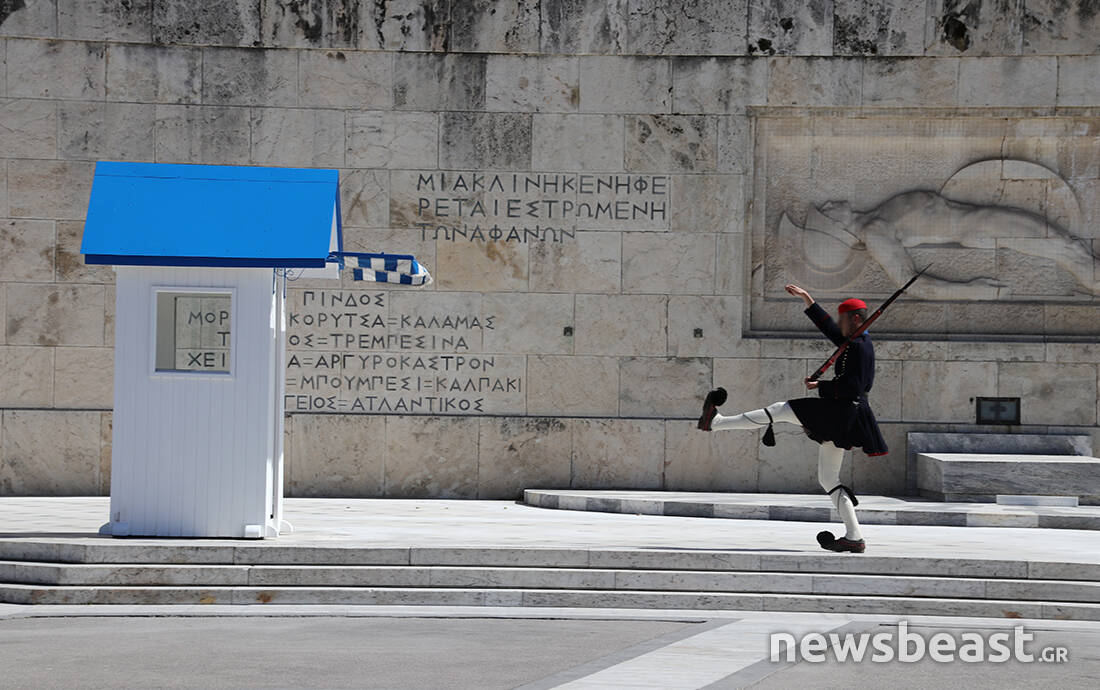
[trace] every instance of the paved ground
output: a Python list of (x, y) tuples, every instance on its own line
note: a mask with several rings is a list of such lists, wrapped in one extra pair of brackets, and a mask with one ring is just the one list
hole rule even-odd
[[(840, 634), (895, 629), (898, 617), (725, 611), (651, 611), (450, 607), (29, 607), (0, 604), (0, 685), (15, 687), (183, 687), (552, 688), (649, 688), (808, 687), (867, 688), (883, 686), (993, 688), (1019, 686), (1100, 687), (1100, 623), (908, 617), (914, 629), (985, 633), (1023, 623), (1036, 636), (1031, 648), (1062, 644), (1070, 650), (1067, 663), (836, 663), (774, 663), (767, 659), (769, 632)], [(287, 516), (297, 531), (259, 545), (388, 546), (455, 546), (726, 549), (750, 552), (821, 553), (812, 537), (822, 524), (557, 511), (498, 501), (449, 501), (288, 499)], [(1100, 563), (1094, 532), (1044, 529), (870, 525), (864, 530), (872, 553), (916, 558), (945, 557)], [(107, 498), (0, 499), (0, 538), (59, 538), (83, 541), (102, 540), (95, 533), (108, 514)], [(154, 542), (179, 545), (181, 540), (130, 540), (126, 543)]]
[[(0, 686), (18, 688), (144, 688), (148, 687), (215, 688), (253, 687), (547, 689), (659, 688), (663, 690), (742, 687), (791, 688), (965, 687), (969, 689), (1016, 687), (1090, 688), (1100, 686), (1100, 624), (1037, 622), (1029, 629), (1035, 637), (1026, 650), (1036, 653), (1046, 646), (1065, 646), (1069, 654), (1066, 663), (936, 663), (772, 662), (769, 658), (768, 632), (850, 633), (896, 631), (895, 621), (886, 617), (795, 614), (737, 614), (699, 618), (700, 611), (681, 621), (674, 612), (588, 612), (511, 610), (484, 614), (499, 618), (451, 617), (449, 611), (418, 607), (401, 610), (352, 612), (352, 617), (233, 617), (241, 609), (221, 611), (229, 617), (210, 618), (56, 617), (0, 620)], [(1012, 622), (977, 619), (937, 619), (911, 618), (911, 632), (991, 633), (1005, 630)]]
[[(265, 546), (294, 545), (342, 546), (484, 546), (515, 547), (728, 549), (750, 551), (822, 553), (814, 538), (823, 523), (756, 520), (738, 520), (603, 513), (542, 509), (505, 501), (287, 499), (285, 514), (295, 528), (295, 533), (257, 542)], [(1095, 532), (1084, 530), (876, 525), (866, 525), (863, 530), (869, 553), (886, 556), (1033, 560), (1100, 563), (1100, 553)], [(107, 498), (5, 498), (0, 498), (0, 538), (51, 537), (100, 540), (96, 530), (106, 520), (109, 506)], [(180, 540), (130, 539), (126, 543), (162, 543), (180, 545)]]

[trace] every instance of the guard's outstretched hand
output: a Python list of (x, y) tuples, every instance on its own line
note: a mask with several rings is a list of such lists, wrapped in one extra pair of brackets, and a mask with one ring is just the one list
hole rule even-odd
[(808, 378), (804, 379), (807, 390), (816, 390), (819, 386), (819, 381), (813, 381)]
[(801, 297), (808, 308), (810, 306), (815, 302), (808, 292), (797, 285), (789, 284), (785, 286), (785, 290), (790, 294), (794, 296)]

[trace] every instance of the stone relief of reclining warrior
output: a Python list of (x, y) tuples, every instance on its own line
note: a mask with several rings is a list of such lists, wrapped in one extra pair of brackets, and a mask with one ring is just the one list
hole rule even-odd
[[(954, 201), (935, 191), (921, 190), (898, 193), (867, 212), (855, 211), (847, 201), (830, 201), (810, 211), (805, 228), (799, 228), (784, 213), (780, 221), (780, 235), (791, 238), (794, 233), (821, 232), (855, 251), (865, 250), (898, 285), (904, 283), (917, 269), (907, 249), (924, 245), (982, 249), (1006, 248), (1025, 254), (1051, 260), (1074, 277), (1086, 295), (1100, 295), (1100, 281), (1095, 273), (1096, 259), (1089, 238), (1077, 238), (1069, 231), (1039, 215), (1019, 208)], [(914, 297), (931, 300), (955, 299), (992, 300), (1007, 293), (1006, 284), (992, 276), (984, 276), (961, 282), (934, 277), (934, 268), (910, 290)]]

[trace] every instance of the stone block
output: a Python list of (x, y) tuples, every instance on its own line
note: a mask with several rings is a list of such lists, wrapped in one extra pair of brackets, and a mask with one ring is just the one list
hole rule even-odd
[(627, 293), (686, 294), (708, 294), (714, 292), (714, 277), (715, 235), (695, 233), (642, 233), (623, 233), (622, 290)]
[(948, 351), (944, 358), (948, 360), (959, 361), (986, 361), (1009, 362), (1046, 361), (1046, 347), (1042, 342), (1030, 343), (992, 342), (959, 342), (947, 343)]
[(572, 352), (573, 344), (572, 330), (574, 305), (573, 295), (532, 294), (485, 294), (482, 300), (482, 317), (485, 322), (492, 316), (494, 327), (484, 330), (483, 345), (484, 351), (489, 353), (544, 354), (568, 354)]
[(114, 283), (115, 275), (111, 266), (85, 264), (83, 256), (80, 251), (84, 223), (80, 221), (58, 221), (56, 231), (56, 280), (60, 282), (73, 283)]
[(450, 18), (451, 23), (449, 49), (458, 52), (527, 53), (539, 53), (540, 0), (468, 0), (468, 2), (451, 3)]
[(903, 363), (902, 418), (907, 421), (971, 423), (975, 418), (975, 397), (997, 397), (997, 364), (990, 362), (956, 362), (908, 361)]
[(251, 161), (251, 125), (249, 108), (242, 107), (169, 105), (156, 105), (155, 137), (157, 162), (244, 165)]
[(928, 0), (926, 7), (926, 23), (924, 35), (926, 55), (964, 55), (978, 56), (1001, 55), (1018, 55), (1021, 50), (1023, 31), (1021, 23), (1024, 10), (1023, 3), (971, 3), (964, 0)]
[(927, 59), (909, 58), (866, 61), (863, 65), (862, 101), (864, 105), (900, 107), (951, 107), (955, 105), (958, 86), (959, 60), (954, 58)]
[(194, 47), (156, 46), (120, 44), (109, 44), (107, 48), (107, 59), (105, 93), (108, 100), (165, 103), (199, 103), (201, 99), (202, 67), (202, 50)]
[(833, 39), (833, 55), (891, 56), (896, 55), (924, 55), (925, 3), (902, 3), (879, 0), (834, 0)]
[(386, 417), (375, 416), (313, 414), (292, 415), (293, 427), (290, 443), (291, 460), (286, 470), (286, 495), (295, 497), (356, 498), (377, 498), (383, 496), (384, 472), (389, 455), (386, 440)]
[(86, 408), (109, 409), (113, 407), (113, 391), (114, 349), (107, 347), (60, 347), (54, 349), (53, 406), (61, 408)]
[(0, 220), (0, 281), (23, 281), (48, 282), (52, 280), (55, 257), (55, 224), (51, 221), (21, 220)]
[(476, 498), (478, 485), (478, 446), (479, 420), (475, 418), (448, 417), (386, 416), (386, 457), (384, 495), (389, 498)]
[(853, 490), (859, 495), (875, 495), (898, 496), (907, 494), (907, 465), (906, 428), (899, 424), (880, 423), (879, 427), (890, 451), (886, 455), (871, 457), (860, 450), (854, 449), (851, 454), (851, 477)]
[(544, 53), (583, 54), (617, 54), (623, 52), (627, 39), (627, 3), (616, 0), (544, 0), (540, 5), (540, 20), (541, 48)]
[(628, 417), (690, 417), (697, 413), (702, 397), (709, 388), (712, 376), (710, 360), (701, 358), (674, 358), (630, 357), (620, 359), (620, 415)]
[[(874, 384), (868, 398), (877, 420), (893, 421), (902, 419), (902, 377), (903, 363), (899, 361), (876, 361)], [(824, 378), (832, 378), (831, 370)]]
[(7, 407), (50, 407), (53, 403), (54, 359), (54, 348), (44, 347), (0, 346), (0, 374), (5, 384), (0, 390), (0, 405)]
[(594, 293), (616, 293), (620, 291), (621, 279), (621, 245), (620, 232), (578, 232), (571, 242), (542, 242), (531, 245), (529, 251), (529, 287), (531, 291), (546, 292), (575, 292), (582, 284), (585, 290)]
[(1054, 106), (1057, 100), (1058, 72), (1057, 59), (1053, 57), (1001, 57), (984, 59), (964, 58), (960, 60), (959, 81), (959, 105), (966, 107), (989, 106), (1011, 107), (1040, 106)]
[(345, 152), (344, 113), (336, 110), (264, 108), (253, 109), (251, 123), (252, 137), (251, 158), (254, 163), (288, 166), (321, 167), (338, 167), (343, 165)]
[(298, 106), (298, 55), (295, 51), (225, 48), (203, 48), (202, 87), (202, 103), (210, 105)]
[(728, 400), (720, 410), (721, 414), (728, 416), (762, 408), (772, 403), (812, 395), (805, 388), (803, 380), (807, 375), (805, 361), (792, 359), (715, 359), (713, 365), (713, 387), (724, 387), (728, 393)]
[(530, 245), (513, 242), (489, 241), (469, 241), (460, 239), (456, 241), (441, 241), (437, 243), (435, 271), (434, 275), (439, 290), (517, 291), (527, 291), (529, 266), (528, 256)]
[(359, 2), (359, 48), (365, 50), (417, 51), (446, 51), (449, 37), (449, 0), (383, 0), (379, 2)]
[(347, 165), (365, 168), (407, 168), (436, 169), (439, 164), (439, 116), (435, 113), (388, 111), (364, 111), (347, 113)]
[(739, 55), (745, 52), (746, 40), (748, 0), (732, 0), (728, 2), (715, 3), (708, 0), (690, 0), (680, 3), (670, 3), (659, 0), (634, 0), (628, 3), (626, 52), (631, 54), (662, 55)]
[(99, 346), (103, 344), (104, 319), (103, 286), (9, 283), (6, 287), (6, 335), (8, 344), (49, 346), (64, 345), (82, 345)]
[(314, 0), (305, 3), (283, 0), (259, 0), (261, 21), (261, 42), (265, 45), (277, 47), (355, 48), (359, 40), (360, 3), (353, 0)]
[(750, 173), (753, 169), (753, 157), (752, 126), (750, 121), (747, 117), (739, 116), (726, 116), (718, 118), (717, 171), (740, 174)]
[(98, 496), (109, 496), (111, 485), (111, 468), (113, 433), (113, 412), (108, 411), (100, 413), (100, 458), (99, 487)]
[(1095, 77), (1100, 71), (1100, 55), (1086, 55), (1082, 56), (1058, 56), (1057, 106), (1093, 106), (1100, 102), (1100, 81)]
[(261, 5), (259, 1), (245, 1), (208, 3), (204, 2), (197, 3), (190, 0), (157, 0), (153, 6), (153, 41), (160, 44), (177, 44), (243, 46), (260, 45)]
[(678, 175), (673, 178), (670, 227), (672, 231), (731, 233), (741, 233), (745, 226), (744, 175)]
[(127, 41), (147, 43), (152, 40), (152, 10), (153, 0), (57, 0), (59, 38), (110, 41)]
[(625, 164), (628, 171), (645, 171), (707, 172), (716, 170), (717, 150), (717, 119), (701, 116), (644, 115), (626, 117), (625, 152)]
[(20, 159), (8, 161), (9, 214), (14, 217), (69, 219), (84, 219), (86, 212), (95, 165), (91, 162)]
[(532, 121), (530, 115), (514, 113), (443, 113), (441, 117), (440, 136), (440, 166), (444, 168), (473, 169), (528, 170), (531, 165), (532, 143)]
[(393, 65), (392, 56), (380, 53), (329, 51), (302, 51), (298, 66), (298, 98), (300, 103), (315, 107), (353, 107), (377, 109), (387, 109), (393, 106)]
[[(435, 293), (415, 291), (397, 291), (386, 294), (385, 301), (388, 305), (388, 317), (397, 320), (397, 326), (392, 327), (394, 332), (413, 332), (399, 324), (406, 318), (413, 320), (421, 317), (427, 324), (415, 327), (415, 333), (429, 335), (463, 335), (470, 352), (482, 352), (484, 324), (480, 321), (482, 314), (482, 295), (472, 292), (443, 292)], [(469, 322), (461, 326), (447, 324), (448, 317), (452, 322), (458, 317), (467, 317)], [(431, 324), (432, 319), (438, 322), (438, 326)]]
[(0, 328), (0, 344), (7, 343), (6, 334), (6, 291), (4, 285), (0, 283), (0, 323), (5, 324), (5, 328)]
[(486, 109), (492, 111), (515, 112), (575, 112), (579, 104), (579, 60), (574, 57), (558, 57), (499, 55), (490, 55), (487, 60), (486, 73)]
[(104, 285), (104, 318), (103, 341), (104, 346), (113, 347), (115, 343), (115, 328), (116, 298), (117, 291), (115, 287), (112, 283), (111, 285)]
[(17, 8), (14, 3), (5, 7), (3, 17), (0, 21), (0, 36), (26, 36), (53, 37), (57, 36), (58, 26), (57, 20), (58, 0), (37, 0), (30, 2), (22, 1)]
[(86, 496), (99, 494), (101, 413), (89, 411), (7, 410), (2, 413), (3, 432), (0, 453), (0, 495), (44, 496)]
[(1038, 325), (1043, 322), (1042, 304), (1001, 304), (985, 302), (949, 303), (947, 307), (947, 326), (952, 332), (975, 333), (1020, 333), (1022, 324), (1028, 323)]
[(569, 486), (570, 478), (572, 447), (571, 422), (549, 418), (482, 418), (479, 424), (479, 453), (477, 498), (482, 499), (520, 499), (525, 488), (564, 488)]
[(667, 354), (667, 297), (663, 295), (583, 295), (577, 294), (576, 301), (575, 353), (580, 354), (639, 356), (663, 356)]
[(580, 57), (580, 111), (593, 113), (669, 113), (671, 108), (671, 70), (669, 60), (665, 58), (600, 56)]
[(155, 104), (63, 102), (58, 105), (58, 148), (62, 158), (89, 160), (131, 160), (152, 162), (154, 154), (154, 138)]
[(389, 226), (390, 216), (390, 197), (389, 193), (390, 177), (382, 171), (370, 170), (342, 170), (340, 176), (340, 193), (344, 225), (371, 228), (385, 228)]
[(1095, 364), (1056, 364), (1045, 362), (998, 363), (998, 397), (1021, 397), (1020, 411), (1022, 425), (1047, 424), (1092, 426), (1097, 424), (1096, 411), (1093, 406), (1081, 402), (1095, 400), (1097, 396), (1097, 368)]
[(754, 341), (741, 340), (742, 318), (741, 299), (733, 297), (689, 296), (669, 296), (669, 340), (670, 354), (677, 357), (739, 357), (752, 356), (759, 353), (759, 345)]
[(528, 413), (534, 415), (588, 416), (617, 416), (619, 412), (619, 360), (613, 357), (533, 355), (528, 357), (527, 372), (528, 394), (527, 405)]
[(1079, 496), (1086, 505), (1100, 503), (1100, 459), (1080, 456), (1048, 455), (927, 453), (920, 453), (917, 457), (918, 487), (921, 493), (935, 500), (956, 501), (994, 501), (997, 495), (1034, 495)]
[(7, 40), (7, 95), (11, 97), (78, 99), (103, 99), (105, 94), (105, 46), (101, 43), (88, 43), (72, 41), (53, 41), (11, 38)]
[(1022, 28), (1023, 32), (1022, 53), (1053, 54), (1063, 55), (1072, 54), (1087, 55), (1100, 53), (1100, 14), (1092, 3), (1082, 0), (1075, 2), (1066, 2), (1062, 0), (1028, 0), (1023, 10)]
[[(784, 424), (774, 426), (776, 447), (757, 446), (759, 462), (757, 491), (764, 493), (781, 492), (824, 494), (824, 490), (819, 483), (817, 468), (820, 445), (807, 437), (800, 426)], [(848, 451), (845, 455), (841, 472), (841, 482), (851, 486), (852, 453)], [(754, 439), (759, 443), (762, 433), (753, 431), (723, 431), (714, 433), (742, 435)]]
[(1048, 335), (1086, 335), (1095, 336), (1097, 332), (1097, 324), (1100, 324), (1100, 305), (1090, 304), (1068, 304), (1048, 303), (1043, 305), (1043, 325), (1044, 333)]
[(681, 57), (672, 59), (673, 104), (672, 109), (673, 113), (727, 114), (744, 112), (747, 107), (767, 105), (768, 62), (760, 59), (743, 57)]
[(749, 0), (748, 11), (748, 52), (754, 55), (832, 55), (834, 13), (833, 0)]
[(758, 439), (755, 435), (736, 433), (708, 433), (697, 430), (695, 420), (666, 420), (665, 425), (665, 436), (664, 491), (755, 492), (757, 488), (757, 449)]
[(24, 99), (14, 100), (0, 99), (0, 150), (4, 150), (6, 157), (19, 158), (51, 158), (57, 155), (57, 103), (50, 101)]
[(7, 168), (6, 161), (0, 165), (0, 217), (9, 217), (9, 203), (7, 179)]
[(746, 294), (747, 287), (745, 283), (745, 260), (748, 255), (744, 234), (739, 233), (719, 234), (716, 239), (717, 246), (716, 255), (716, 293), (726, 295), (741, 295)]
[(862, 73), (863, 61), (849, 58), (835, 58), (831, 59), (791, 57), (776, 59), (771, 66), (768, 88), (768, 106), (858, 106), (861, 102)]
[(538, 114), (533, 116), (532, 129), (532, 167), (536, 170), (551, 170), (596, 172), (601, 171), (615, 172), (623, 170), (624, 158), (624, 122), (621, 116), (590, 114)]
[(486, 70), (487, 58), (483, 55), (468, 55), (450, 54), (444, 55), (400, 53), (394, 56), (394, 107), (398, 109), (429, 111), (472, 111), (481, 110), (485, 107)]
[(585, 489), (657, 489), (662, 487), (664, 456), (664, 420), (576, 420), (569, 423), (573, 430), (572, 479), (570, 488)]
[(1100, 343), (1045, 343), (1045, 361), (1070, 363), (1077, 362), (1100, 363)]

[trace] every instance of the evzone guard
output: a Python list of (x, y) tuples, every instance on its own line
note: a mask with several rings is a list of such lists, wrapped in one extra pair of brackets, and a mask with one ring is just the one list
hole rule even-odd
[[(727, 392), (722, 387), (711, 391), (706, 396), (698, 426), (702, 430), (742, 430), (766, 428), (762, 443), (770, 446), (775, 445), (772, 423), (779, 422), (801, 425), (808, 436), (819, 444), (818, 479), (844, 522), (846, 532), (838, 539), (830, 531), (822, 531), (816, 536), (820, 545), (830, 551), (862, 553), (866, 547), (854, 509), (858, 502), (854, 492), (840, 481), (840, 473), (845, 451), (857, 447), (870, 456), (884, 455), (889, 452), (867, 398), (873, 384), (875, 367), (873, 343), (866, 330), (901, 293), (921, 275), (921, 270), (868, 318), (866, 304), (860, 299), (847, 299), (838, 306), (839, 326), (807, 291), (795, 285), (786, 285), (789, 294), (802, 298), (806, 305), (805, 312), (817, 327), (838, 347), (833, 356), (804, 381), (808, 390), (817, 390), (819, 398), (809, 397), (774, 403), (764, 408), (730, 416), (719, 415), (717, 408), (727, 400)], [(835, 362), (835, 378), (819, 382), (819, 377)]]

